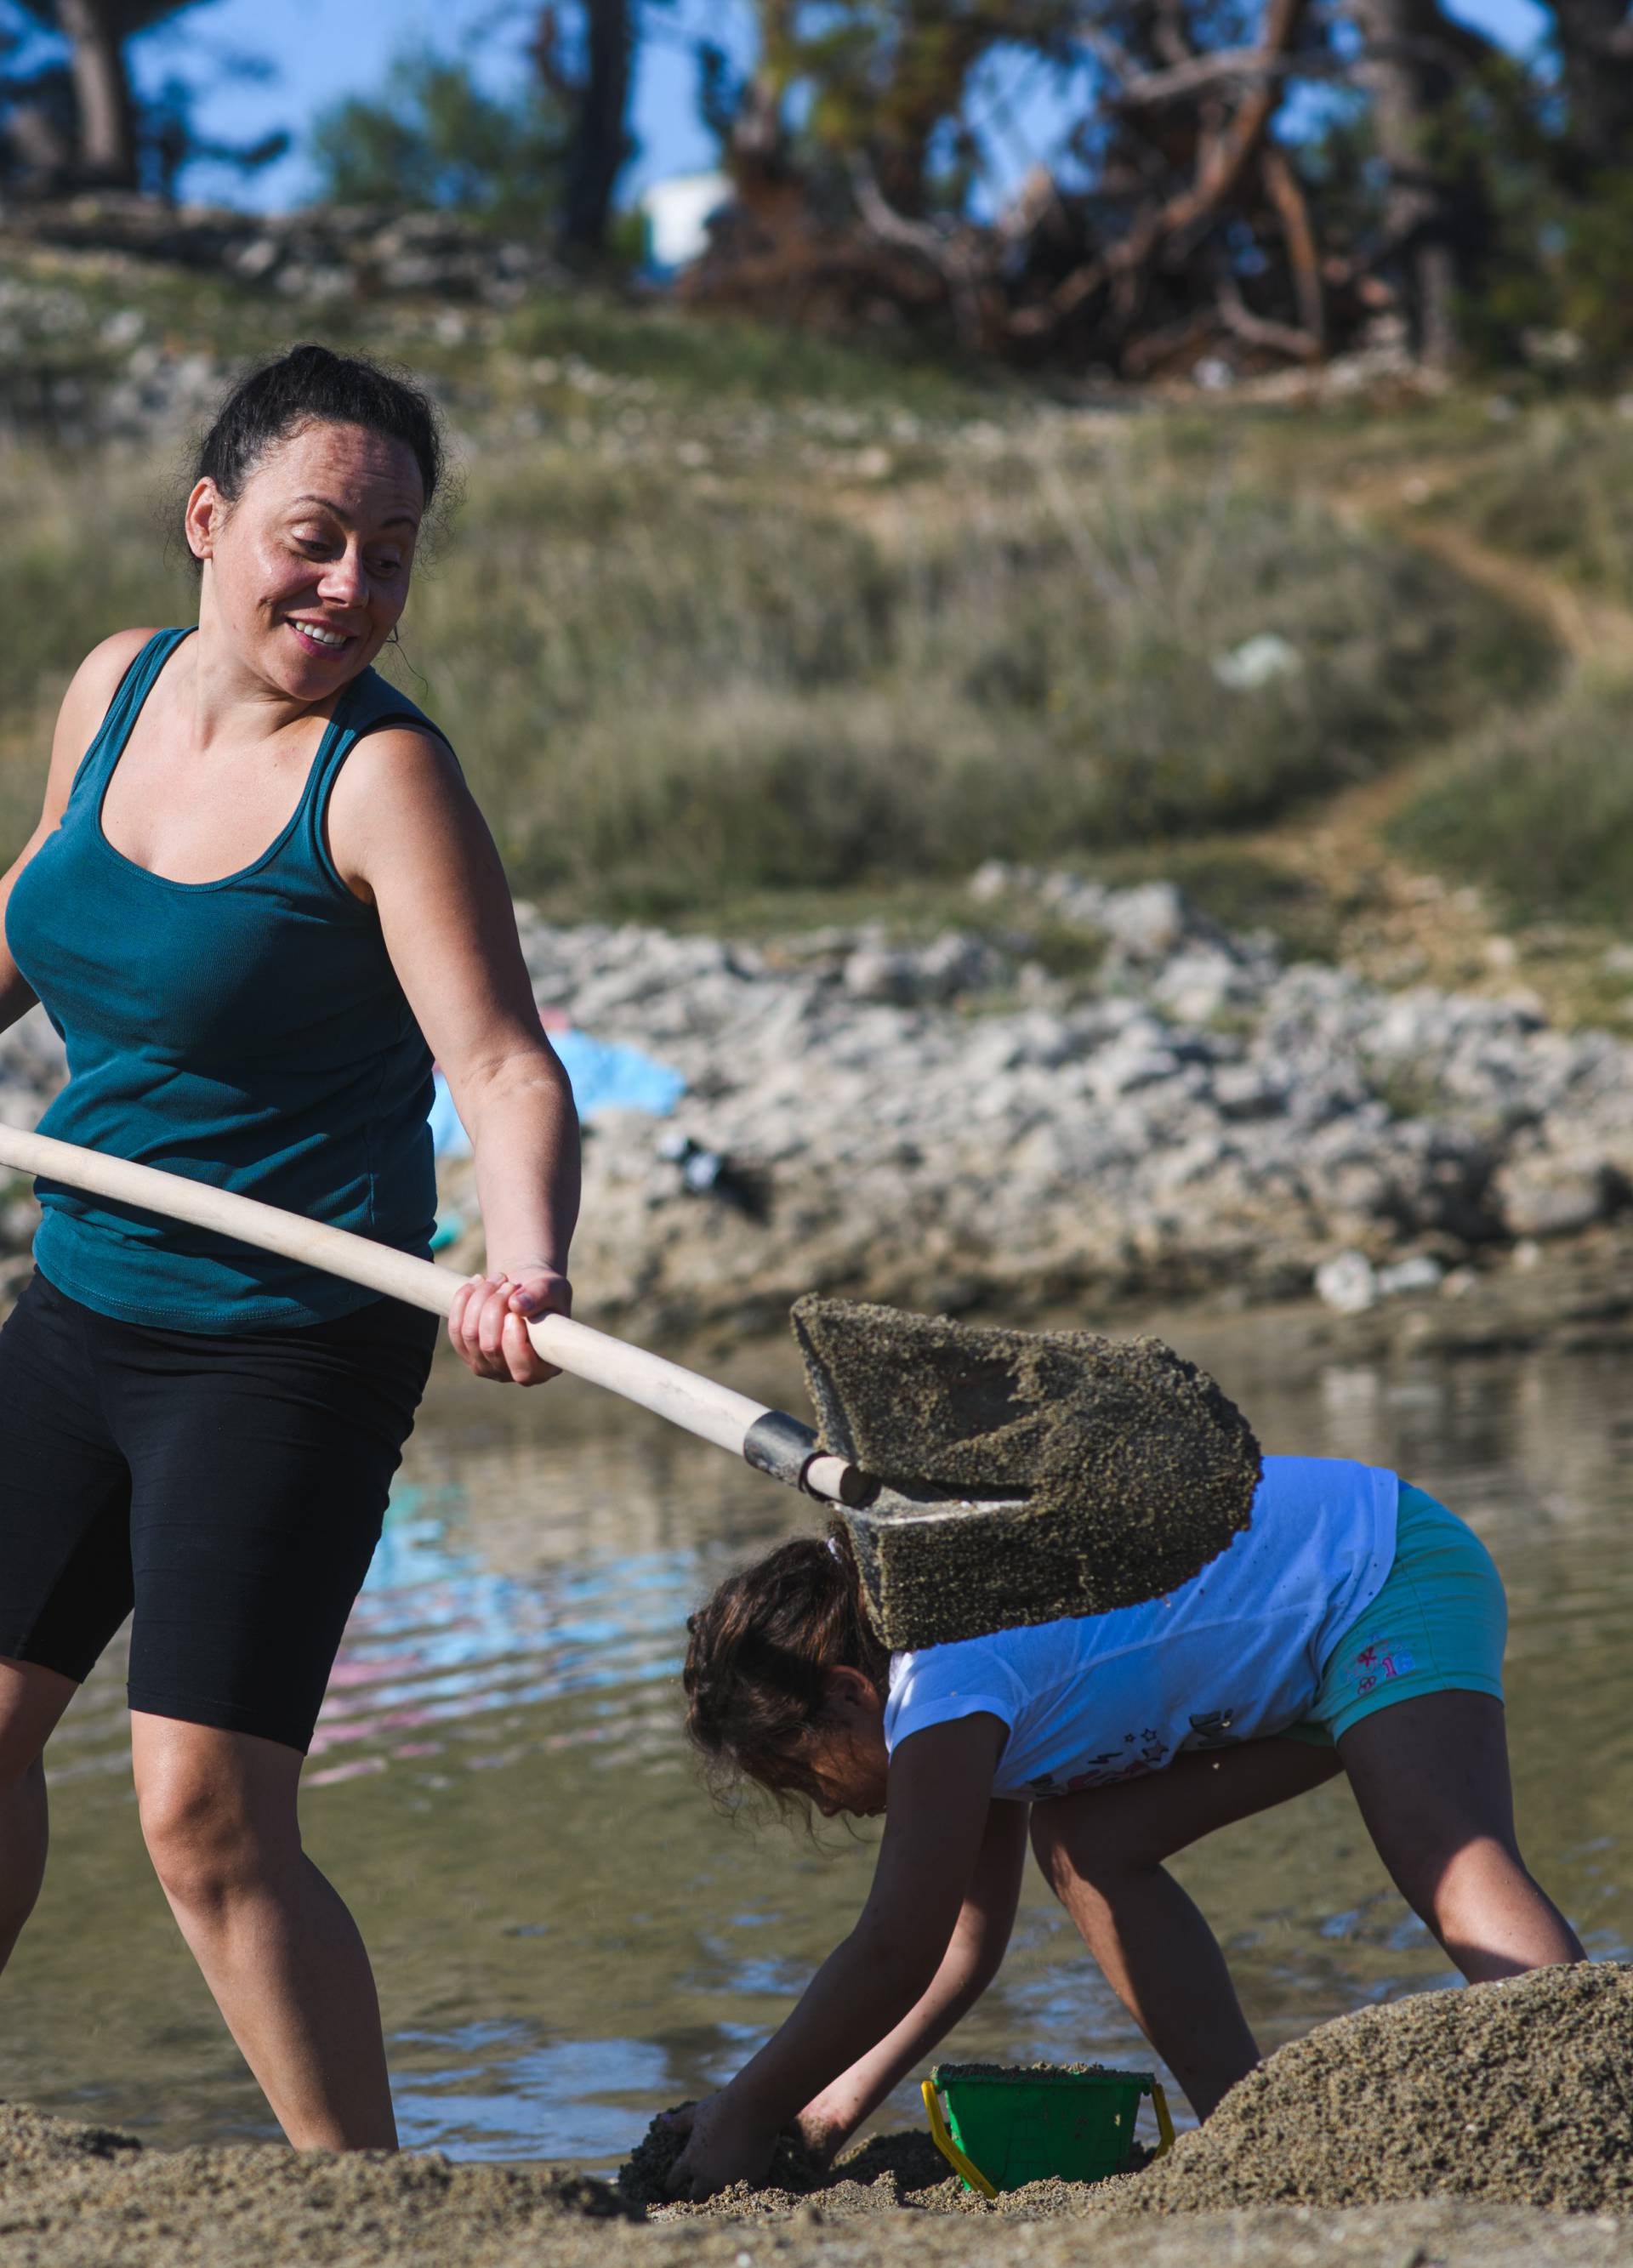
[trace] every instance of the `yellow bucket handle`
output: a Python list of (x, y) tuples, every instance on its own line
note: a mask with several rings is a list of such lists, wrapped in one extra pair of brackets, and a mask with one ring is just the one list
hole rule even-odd
[(1175, 2131), (1163, 2085), (1160, 2081), (1153, 2080), (1150, 2092), (1159, 2132), (1159, 2144), (1151, 2159), (1151, 2164), (1164, 2156), (1174, 2145)]
[(998, 2193), (995, 2186), (972, 2161), (953, 2139), (943, 2117), (937, 2093), (932, 2082), (927, 2079), (920, 2087), (933, 2139), (938, 2150), (971, 2188), (990, 2202), (996, 2199)]

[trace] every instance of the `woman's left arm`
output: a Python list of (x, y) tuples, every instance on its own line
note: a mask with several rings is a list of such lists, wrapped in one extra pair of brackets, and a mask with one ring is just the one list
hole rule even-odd
[(530, 1384), (554, 1374), (532, 1348), (522, 1317), (571, 1308), (567, 1255), (580, 1204), (578, 1122), (566, 1075), (543, 1035), (520, 946), (508, 885), (491, 837), (447, 746), (418, 729), (390, 728), (367, 737), (353, 750), (336, 782), (329, 809), (330, 852), (347, 887), (378, 909), (386, 946), (410, 1008), (447, 1078), (460, 1117), (472, 1140), (488, 1269), (461, 1289), (448, 1325), (454, 1347), (477, 1375)]

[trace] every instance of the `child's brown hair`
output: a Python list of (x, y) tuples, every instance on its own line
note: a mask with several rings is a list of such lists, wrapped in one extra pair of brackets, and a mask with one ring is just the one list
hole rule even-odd
[(702, 1754), (717, 1792), (726, 1793), (745, 1778), (776, 1796), (809, 1803), (820, 1794), (806, 1751), (808, 1735), (822, 1728), (826, 1712), (828, 1673), (839, 1667), (858, 1670), (883, 1695), (888, 1688), (890, 1656), (866, 1619), (857, 1568), (842, 1524), (836, 1521), (829, 1535), (795, 1538), (723, 1582), (688, 1622), (690, 1641), (683, 1675), (689, 1737)]

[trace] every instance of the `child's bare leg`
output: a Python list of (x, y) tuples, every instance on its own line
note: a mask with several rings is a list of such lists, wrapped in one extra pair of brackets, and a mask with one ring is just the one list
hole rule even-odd
[(1044, 1801), (1033, 1806), (1031, 1834), (1039, 1866), (1120, 2001), (1175, 2077), (1201, 2118), (1260, 2058), (1216, 1940), (1201, 1912), (1162, 1862), (1213, 1830), (1275, 1806), (1335, 1776), (1341, 1766), (1332, 1749), (1272, 1738), (1223, 1750), (1186, 1755), (1151, 1778)]
[(1361, 1720), (1340, 1739), (1337, 1749), (1371, 1838), (1401, 1894), (1471, 1984), (1585, 1958), (1575, 1933), (1527, 1872), (1515, 1835), (1503, 1705), (1491, 1696), (1474, 1692), (1443, 1692), (1405, 1700)]

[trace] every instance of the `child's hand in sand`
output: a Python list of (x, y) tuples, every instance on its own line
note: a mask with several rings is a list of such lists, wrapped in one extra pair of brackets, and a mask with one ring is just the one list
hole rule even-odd
[(846, 2119), (819, 2096), (810, 2102), (794, 2124), (801, 2144), (814, 2169), (825, 2174), (842, 2148), (847, 2144), (859, 2121)]
[(669, 2171), (666, 2186), (671, 2198), (703, 2201), (735, 2182), (745, 2181), (754, 2187), (763, 2185), (771, 2166), (778, 2139), (778, 2128), (755, 2121), (725, 2088), (675, 2117), (677, 2124), (683, 2117), (690, 2131), (686, 2148)]

